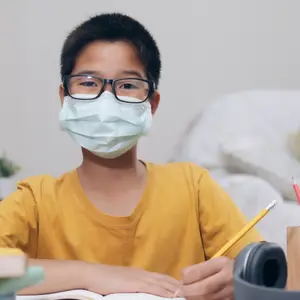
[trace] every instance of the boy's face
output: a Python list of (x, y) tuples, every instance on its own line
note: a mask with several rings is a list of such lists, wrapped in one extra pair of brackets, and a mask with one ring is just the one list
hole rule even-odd
[[(80, 74), (93, 73), (93, 75), (104, 79), (118, 79), (131, 77), (147, 79), (144, 68), (139, 59), (135, 48), (130, 43), (123, 41), (112, 42), (102, 41), (98, 41), (90, 44), (81, 52), (76, 61), (72, 74)], [(159, 103), (160, 97), (159, 93), (156, 90), (150, 101), (153, 115), (155, 113)], [(61, 101), (63, 104), (64, 96), (64, 91), (62, 85), (60, 88), (60, 95)], [(111, 86), (107, 85), (105, 91), (111, 91)]]

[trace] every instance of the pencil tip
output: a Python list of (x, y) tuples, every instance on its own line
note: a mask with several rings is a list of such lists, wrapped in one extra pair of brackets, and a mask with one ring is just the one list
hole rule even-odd
[(271, 202), (266, 208), (267, 210), (271, 210), (277, 203), (277, 201), (275, 200)]

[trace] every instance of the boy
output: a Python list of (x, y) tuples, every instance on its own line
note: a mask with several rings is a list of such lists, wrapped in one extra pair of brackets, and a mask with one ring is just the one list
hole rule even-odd
[(152, 36), (141, 24), (127, 16), (119, 14), (102, 14), (88, 20), (73, 30), (64, 43), (61, 56), (61, 71), (62, 83), (59, 90), (62, 107), (60, 113), (60, 125), (82, 149), (83, 163), (75, 170), (67, 173), (58, 179), (48, 176), (38, 176), (19, 182), (17, 191), (0, 203), (0, 247), (18, 247), (28, 254), (30, 265), (44, 266), (46, 277), (44, 284), (24, 290), (22, 294), (40, 294), (72, 289), (87, 289), (102, 294), (122, 292), (143, 292), (171, 298), (180, 289), (179, 293), (189, 299), (233, 299), (232, 276), (232, 260), (245, 245), (261, 239), (254, 230), (244, 238), (223, 257), (209, 260), (223, 245), (245, 225), (245, 220), (226, 193), (213, 181), (206, 170), (189, 163), (176, 163), (161, 165), (143, 162), (137, 159), (136, 146), (139, 138), (147, 133), (160, 101), (158, 86), (161, 68), (160, 53)]

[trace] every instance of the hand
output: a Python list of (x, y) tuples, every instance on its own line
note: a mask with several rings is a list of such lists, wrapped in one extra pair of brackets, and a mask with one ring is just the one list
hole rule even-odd
[(112, 266), (106, 265), (90, 264), (89, 270), (85, 275), (85, 288), (91, 291), (104, 295), (115, 293), (146, 293), (163, 297), (170, 298), (172, 297), (180, 285), (179, 281), (169, 276), (153, 272), (146, 271), (141, 269), (126, 267)]
[(220, 257), (195, 265), (189, 267), (183, 270), (182, 275), (182, 280), (183, 284), (181, 294), (188, 300), (233, 300), (233, 260), (226, 257)]

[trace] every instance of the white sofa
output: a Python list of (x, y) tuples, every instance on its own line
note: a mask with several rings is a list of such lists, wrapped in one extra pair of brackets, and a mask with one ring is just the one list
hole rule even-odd
[(292, 177), (298, 178), (300, 185), (300, 163), (294, 154), (300, 153), (299, 131), (300, 127), (300, 90), (250, 90), (227, 95), (215, 100), (188, 124), (187, 129), (184, 133), (183, 137), (176, 146), (171, 161), (191, 161), (210, 170), (211, 174), (216, 180), (231, 196), (236, 203), (249, 218), (253, 217), (264, 207), (274, 199), (278, 201), (276, 208), (258, 224), (258, 228), (267, 240), (276, 242), (285, 248), (286, 227), (300, 225), (300, 207), (297, 203), (292, 186)]

